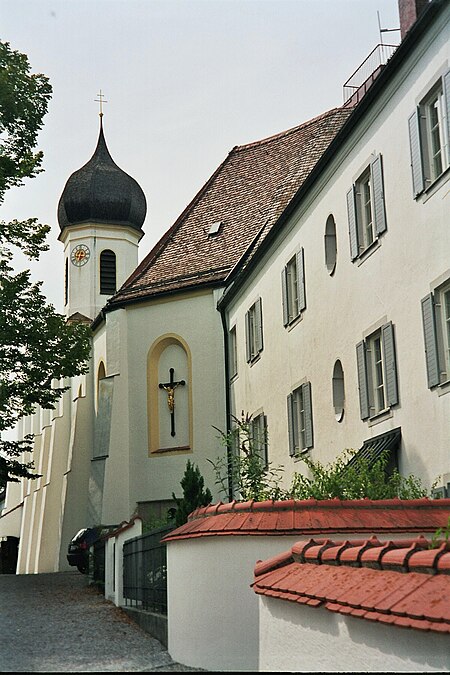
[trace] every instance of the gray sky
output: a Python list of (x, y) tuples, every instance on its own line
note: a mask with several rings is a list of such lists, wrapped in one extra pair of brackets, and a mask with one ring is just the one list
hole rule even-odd
[[(0, 39), (9, 42), (12, 48), (27, 54), (33, 71), (48, 75), (54, 91), (38, 146), (44, 151), (44, 172), (20, 188), (10, 189), (0, 211), (0, 219), (36, 217), (51, 225), (50, 249), (32, 268), (33, 278), (44, 280), (43, 291), (59, 312), (63, 312), (63, 247), (58, 241), (57, 204), (67, 178), (90, 158), (96, 146), (99, 126), (97, 94), (101, 88), (107, 101), (104, 105), (104, 131), (110, 153), (118, 165), (137, 180), (146, 194), (148, 208), (140, 250), (140, 261), (167, 229), (234, 146), (257, 140), (297, 125), (343, 102), (342, 85), (380, 40), (377, 10), (380, 14), (381, 28), (399, 28), (398, 0), (0, 0)], [(383, 33), (383, 42), (398, 44), (399, 32)], [(18, 267), (30, 266), (24, 257), (16, 257)]]

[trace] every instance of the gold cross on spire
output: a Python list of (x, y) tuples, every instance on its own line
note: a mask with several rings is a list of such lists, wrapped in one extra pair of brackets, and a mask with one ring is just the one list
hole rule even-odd
[(104, 99), (104, 94), (103, 96), (102, 91), (100, 88), (100, 92), (96, 95), (100, 98), (94, 100), (100, 103), (100, 110), (99, 115), (101, 119), (103, 116), (103, 103), (109, 102), (105, 100)]

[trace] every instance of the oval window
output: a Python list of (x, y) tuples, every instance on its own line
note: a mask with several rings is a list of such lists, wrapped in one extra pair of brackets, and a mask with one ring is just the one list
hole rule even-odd
[(335, 417), (338, 422), (342, 421), (344, 414), (345, 397), (344, 386), (344, 375), (342, 365), (339, 359), (337, 360), (334, 365), (332, 381), (332, 395)]
[(332, 275), (336, 267), (337, 251), (336, 226), (334, 218), (332, 214), (330, 214), (326, 221), (325, 238), (325, 260), (327, 269), (330, 275)]

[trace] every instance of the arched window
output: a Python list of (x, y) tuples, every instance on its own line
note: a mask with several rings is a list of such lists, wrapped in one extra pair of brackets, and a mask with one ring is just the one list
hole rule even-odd
[(332, 393), (333, 403), (336, 420), (341, 423), (344, 413), (345, 398), (344, 383), (344, 375), (341, 362), (338, 358), (335, 363), (333, 371), (332, 384)]
[(100, 257), (100, 294), (105, 295), (111, 295), (115, 293), (116, 289), (116, 255), (112, 250), (106, 249), (101, 252)]
[(325, 240), (325, 260), (327, 269), (330, 275), (332, 275), (336, 267), (337, 251), (336, 226), (334, 218), (332, 214), (330, 214), (326, 221)]

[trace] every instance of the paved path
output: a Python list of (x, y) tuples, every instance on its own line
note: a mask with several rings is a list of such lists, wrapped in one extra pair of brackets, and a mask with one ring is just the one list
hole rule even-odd
[(97, 589), (89, 585), (87, 577), (77, 572), (62, 572), (53, 574), (25, 575), (0, 575), (0, 672), (13, 672), (149, 672), (189, 671), (196, 670), (173, 662), (167, 651), (158, 640), (154, 639), (138, 626), (121, 610), (105, 599)]

